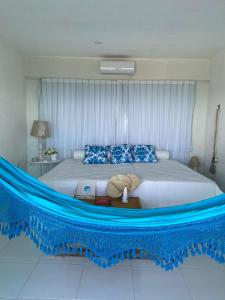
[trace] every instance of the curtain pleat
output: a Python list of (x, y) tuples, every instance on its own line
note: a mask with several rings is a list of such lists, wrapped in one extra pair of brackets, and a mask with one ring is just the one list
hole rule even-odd
[(165, 149), (169, 150), (172, 158), (185, 162), (189, 157), (190, 152), (192, 149), (192, 122), (195, 99), (195, 81), (144, 81), (122, 80), (86, 80), (64, 79), (42, 79), (42, 91), (40, 101), (40, 118), (50, 122), (51, 137), (47, 139), (47, 147), (55, 147), (63, 158), (71, 157), (72, 153), (75, 149), (83, 149), (85, 144), (98, 144), (105, 145), (125, 143), (138, 144), (152, 144), (161, 149)]

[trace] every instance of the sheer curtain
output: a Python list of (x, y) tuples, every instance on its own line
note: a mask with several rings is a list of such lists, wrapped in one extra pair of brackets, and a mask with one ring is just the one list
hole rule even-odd
[(40, 101), (40, 118), (44, 120), (48, 120), (50, 124), (51, 136), (47, 141), (47, 146), (55, 147), (59, 152), (62, 157), (66, 158), (71, 156), (73, 150), (83, 148), (85, 144), (97, 144), (108, 145), (117, 143), (146, 144), (154, 144), (157, 148), (169, 150), (173, 158), (185, 162), (189, 157), (192, 145), (192, 119), (195, 100), (195, 82), (191, 81), (153, 81), (111, 80), (87, 80), (53, 79), (42, 79), (42, 91)]
[(44, 120), (49, 120), (51, 136), (47, 141), (47, 147), (55, 147), (59, 152), (61, 157), (66, 158), (71, 157), (73, 149), (82, 149), (85, 144), (96, 144), (109, 145), (115, 143), (115, 124), (116, 102), (116, 81), (82, 80), (42, 79), (42, 90), (40, 102), (40, 118)]
[(192, 119), (195, 101), (195, 82), (189, 81), (123, 81), (121, 84), (122, 101), (123, 111), (126, 111), (126, 125), (121, 125), (126, 127), (126, 138), (123, 140), (132, 144), (143, 143), (145, 144), (150, 143), (157, 146), (158, 149), (169, 149), (172, 158), (183, 161), (185, 161), (189, 158), (189, 154), (192, 149)]

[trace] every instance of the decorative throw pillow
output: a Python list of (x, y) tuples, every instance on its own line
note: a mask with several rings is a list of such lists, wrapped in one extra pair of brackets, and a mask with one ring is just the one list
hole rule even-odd
[(112, 164), (129, 163), (133, 163), (132, 152), (132, 146), (130, 145), (125, 144), (121, 145), (116, 145), (110, 146), (111, 162)]
[(107, 146), (101, 146), (95, 145), (93, 146), (85, 145), (85, 157), (83, 161), (84, 164), (104, 164), (108, 163), (107, 154)]
[(154, 163), (158, 162), (157, 155), (156, 157), (155, 147), (151, 145), (135, 145), (134, 147), (133, 145), (133, 149), (134, 161), (136, 163)]

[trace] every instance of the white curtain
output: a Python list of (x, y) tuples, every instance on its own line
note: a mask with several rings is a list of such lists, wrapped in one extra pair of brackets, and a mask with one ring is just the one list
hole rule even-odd
[(192, 119), (195, 101), (195, 82), (189, 81), (123, 81), (121, 85), (121, 90), (123, 107), (122, 111), (126, 111), (126, 133), (124, 142), (128, 142), (132, 144), (146, 144), (150, 143), (157, 146), (157, 148), (170, 150), (171, 157), (181, 161), (187, 161), (189, 158), (189, 154), (192, 149)]
[(173, 158), (184, 162), (188, 159), (192, 144), (192, 119), (195, 100), (195, 82), (191, 81), (156, 81), (100, 80), (81, 80), (59, 79), (42, 79), (42, 91), (40, 101), (40, 119), (49, 121), (51, 133), (51, 137), (47, 139), (47, 147), (55, 147), (63, 158), (71, 157), (73, 150), (83, 148), (85, 144), (95, 144), (108, 145), (117, 143), (146, 144), (152, 144), (161, 149), (168, 149)]
[(85, 144), (96, 144), (109, 145), (115, 143), (115, 125), (116, 81), (82, 80), (42, 79), (42, 90), (40, 102), (40, 119), (49, 120), (51, 136), (47, 141), (47, 147), (55, 147), (59, 152), (61, 157), (66, 158), (71, 157), (73, 149), (82, 149)]

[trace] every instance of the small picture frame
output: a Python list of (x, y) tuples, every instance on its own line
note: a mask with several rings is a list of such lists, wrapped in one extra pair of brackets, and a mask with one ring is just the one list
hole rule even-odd
[(76, 197), (78, 199), (95, 199), (95, 191), (96, 187), (95, 186), (95, 182), (93, 181), (80, 181), (77, 186)]

